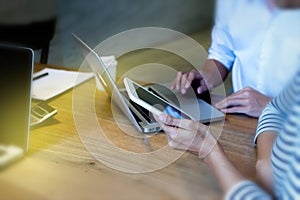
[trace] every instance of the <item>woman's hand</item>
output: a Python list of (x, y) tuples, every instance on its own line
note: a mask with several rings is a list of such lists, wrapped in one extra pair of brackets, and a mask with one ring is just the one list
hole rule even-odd
[(197, 121), (195, 121), (184, 119), (180, 119), (172, 117), (166, 114), (162, 114), (159, 116), (155, 116), (155, 118), (161, 127), (165, 132), (168, 138), (168, 144), (173, 148), (183, 150), (187, 150), (195, 154), (199, 155), (200, 158), (203, 158), (207, 156), (213, 148), (217, 142), (216, 138), (212, 135), (208, 126), (202, 124)]
[(218, 133), (220, 130), (210, 127), (204, 125), (196, 121), (174, 118), (166, 114), (162, 114), (155, 117), (160, 126), (162, 127), (168, 137), (169, 145), (174, 148), (182, 150), (187, 150), (198, 155), (206, 163), (215, 175), (224, 191), (226, 193), (232, 189), (232, 187), (245, 179), (241, 174), (235, 167), (228, 158), (220, 145), (217, 140), (212, 134)]

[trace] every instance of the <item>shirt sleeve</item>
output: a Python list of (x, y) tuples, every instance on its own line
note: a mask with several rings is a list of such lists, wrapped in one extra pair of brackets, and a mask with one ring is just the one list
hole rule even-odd
[(267, 200), (272, 199), (272, 197), (264, 191), (253, 182), (249, 181), (243, 181), (239, 183), (232, 188), (229, 193), (226, 194), (225, 199), (226, 200), (261, 200)]
[(230, 15), (233, 9), (234, 2), (220, 0), (216, 2), (215, 17), (215, 24), (213, 28), (212, 33), (211, 35), (212, 39), (211, 45), (208, 51), (209, 55), (208, 54), (208, 59), (214, 59), (220, 62), (229, 70), (231, 70), (235, 57), (233, 50), (232, 39), (228, 29), (228, 23)]
[(277, 106), (275, 102), (273, 101), (267, 105), (259, 119), (259, 121), (258, 125), (254, 139), (254, 143), (255, 145), (260, 134), (267, 131), (272, 131), (276, 133), (279, 133), (282, 128), (282, 122), (284, 118), (283, 114), (276, 109)]
[(291, 107), (292, 103), (296, 101), (296, 99), (300, 92), (300, 71), (299, 69), (296, 75), (296, 76), (291, 82), (278, 96), (274, 97), (272, 101), (267, 105), (259, 119), (258, 125), (255, 137), (254, 138), (254, 143), (256, 144), (257, 139), (261, 133), (268, 131), (273, 131), (277, 133), (281, 131), (287, 115), (288, 115), (292, 112)]

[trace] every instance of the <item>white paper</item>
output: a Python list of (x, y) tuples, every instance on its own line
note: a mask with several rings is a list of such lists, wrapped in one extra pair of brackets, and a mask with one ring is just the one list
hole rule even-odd
[(34, 99), (43, 100), (47, 100), (58, 95), (91, 78), (95, 75), (92, 73), (77, 72), (71, 71), (53, 69), (49, 68), (46, 68), (34, 74), (33, 77), (37, 77), (38, 76), (45, 73), (49, 74), (33, 81), (32, 96)]

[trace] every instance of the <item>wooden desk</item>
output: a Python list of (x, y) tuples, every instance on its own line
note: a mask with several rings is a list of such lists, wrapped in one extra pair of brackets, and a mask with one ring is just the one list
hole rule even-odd
[[(75, 91), (71, 90), (51, 100), (49, 104), (58, 110), (57, 114), (40, 126), (32, 129), (30, 137), (30, 149), (26, 157), (17, 163), (0, 172), (0, 191), (1, 199), (187, 199), (222, 199), (222, 193), (216, 180), (207, 167), (197, 156), (185, 153), (177, 160), (168, 166), (150, 173), (136, 174), (122, 172), (109, 168), (91, 156), (82, 143), (77, 133), (72, 110), (72, 96)], [(254, 178), (255, 151), (252, 142), (257, 123), (256, 119), (238, 115), (227, 115), (220, 141), (230, 158), (247, 178)], [(95, 100), (96, 115), (100, 123), (107, 128), (106, 135), (119, 147), (134, 151), (128, 143), (128, 139), (116, 125), (112, 118), (109, 100), (105, 92), (95, 91)], [(158, 147), (166, 142), (165, 134), (155, 135), (150, 142)], [(91, 80), (79, 86), (80, 88), (93, 86), (95, 81)], [(139, 140), (130, 140), (143, 150), (145, 144)], [(92, 111), (87, 111), (82, 115), (90, 115)]]

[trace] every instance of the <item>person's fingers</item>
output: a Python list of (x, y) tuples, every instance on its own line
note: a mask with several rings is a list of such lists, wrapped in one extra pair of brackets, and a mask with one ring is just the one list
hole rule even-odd
[(188, 88), (191, 87), (192, 82), (196, 79), (199, 81), (199, 86), (197, 89), (197, 91), (199, 94), (207, 90), (208, 88), (201, 72), (202, 71), (191, 70), (193, 71), (191, 71), (187, 73), (181, 72), (181, 71), (177, 73), (177, 75), (175, 79), (172, 83), (170, 87), (170, 89), (175, 90), (173, 89), (180, 90), (181, 94), (185, 94)]
[(153, 114), (154, 119), (155, 119), (159, 126), (163, 129), (165, 125), (162, 121), (159, 120), (159, 116)]
[(186, 89), (185, 86), (187, 82), (187, 74), (183, 72), (178, 72), (177, 75), (176, 79), (175, 79), (171, 85), (170, 89), (175, 90), (173, 89), (180, 90), (182, 94), (186, 93)]
[(248, 108), (247, 106), (235, 106), (233, 107), (221, 109), (222, 112), (227, 113), (243, 113), (247, 114)]
[(228, 107), (227, 98), (229, 97), (227, 97), (218, 102), (214, 105), (217, 109), (222, 109)]
[(158, 116), (158, 120), (157, 120), (159, 124), (163, 124), (165, 129), (163, 130), (172, 131), (180, 131), (178, 132), (187, 131), (193, 131), (198, 132), (201, 134), (205, 133), (208, 129), (208, 128), (206, 125), (202, 124), (197, 121), (195, 121), (184, 119), (180, 119), (172, 117), (166, 114), (162, 114)]
[[(246, 87), (229, 95), (227, 98), (248, 98), (255, 92), (254, 89), (253, 89), (249, 87)], [(225, 100), (224, 98), (223, 100)]]
[(176, 142), (176, 141), (169, 139), (168, 140), (168, 145), (172, 148), (180, 150), (185, 150), (188, 148), (184, 145)]
[(188, 73), (186, 80), (186, 82), (184, 86), (186, 89), (190, 87), (192, 83), (192, 82), (195, 78), (195, 72), (194, 71), (190, 71), (192, 72)]
[[(163, 129), (165, 133), (168, 140), (168, 145), (173, 148), (183, 150), (188, 150), (194, 153), (199, 154), (199, 156), (203, 157), (207, 155), (209, 153), (209, 149), (214, 148), (208, 145), (212, 143), (210, 141), (209, 144), (204, 144), (208, 142), (209, 141), (204, 141), (207, 139), (205, 139), (209, 130), (209, 127), (202, 124), (200, 123), (189, 120), (187, 120), (192, 122), (188, 128), (192, 127), (192, 129), (188, 129), (179, 127), (178, 126), (174, 126), (172, 125), (176, 124), (177, 119), (173, 118), (174, 119), (168, 117), (164, 114), (159, 115), (161, 116), (155, 116), (159, 124)], [(201, 153), (200, 155), (200, 151), (201, 149)], [(182, 123), (185, 124), (187, 123)]]
[(172, 123), (174, 123), (173, 120), (174, 118), (169, 115), (168, 115), (164, 113), (163, 113), (159, 115), (157, 119), (159, 121), (164, 124), (171, 126), (175, 126), (176, 125)]
[(180, 128), (176, 128), (168, 126), (167, 127), (166, 125), (164, 130), (168, 138), (168, 143), (171, 147), (183, 150), (188, 150), (190, 151), (198, 154), (200, 149), (202, 154), (206, 155), (210, 151), (206, 150), (209, 148), (200, 148), (204, 145), (209, 146), (208, 144), (204, 144), (207, 142), (205, 138), (206, 138), (208, 131), (208, 127), (202, 124), (198, 123), (199, 127), (198, 129), (190, 130)]
[(186, 90), (186, 85), (190, 84), (189, 83), (187, 79), (188, 74), (184, 73), (181, 78), (180, 89), (182, 94), (185, 94), (187, 89)]
[(178, 127), (170, 126), (166, 125), (163, 130), (167, 136), (169, 145), (175, 148), (181, 147), (181, 149), (187, 150), (190, 145), (191, 145), (195, 138), (197, 133), (197, 130), (189, 130)]
[(181, 77), (183, 73), (184, 72), (179, 71), (178, 73), (177, 71), (177, 75), (175, 79), (171, 85), (170, 89), (171, 88), (173, 91), (176, 87), (176, 90), (179, 90), (180, 89)]
[(177, 135), (177, 133), (179, 128), (174, 126), (170, 126), (165, 124), (158, 119), (160, 117), (156, 116), (153, 118), (157, 119), (157, 122), (159, 126), (163, 129), (167, 137), (169, 146), (171, 146), (173, 148), (177, 148), (182, 149), (181, 146), (180, 142), (179, 142), (173, 139), (175, 139)]
[(221, 109), (226, 108), (230, 106), (244, 105), (248, 103), (249, 103), (249, 98), (248, 89), (245, 89), (238, 91), (228, 96), (217, 103), (215, 105), (216, 108)]
[(207, 89), (206, 85), (201, 84), (197, 89), (197, 93), (200, 94), (206, 91)]
[[(249, 98), (250, 93), (253, 89), (249, 87), (247, 87), (245, 88), (240, 90), (230, 95), (219, 102), (215, 104), (216, 107), (220, 109), (223, 108), (225, 108), (229, 106), (229, 104), (233, 105), (233, 100), (238, 99), (245, 99)], [(237, 105), (239, 104), (234, 104)]]
[(192, 71), (191, 72), (183, 74), (181, 78), (181, 93), (184, 94), (185, 94), (187, 90), (191, 85), (195, 77), (195, 73), (196, 72)]
[(191, 145), (193, 141), (196, 136), (197, 130), (189, 130), (178, 128), (171, 127), (169, 126), (165, 126), (165, 130), (164, 128), (165, 133), (169, 136), (170, 140), (174, 141), (178, 144), (181, 144), (187, 146), (187, 147)]
[[(165, 124), (161, 121), (159, 119), (157, 121), (159, 125), (164, 131), (167, 137), (168, 141), (168, 145), (173, 148), (181, 149), (185, 149), (183, 143), (184, 145), (184, 141), (179, 141), (181, 140), (177, 138), (178, 132), (179, 134), (185, 129), (178, 128), (178, 127)], [(158, 116), (156, 117), (158, 118)]]
[(179, 90), (181, 89), (182, 76), (184, 75), (184, 72), (179, 72), (178, 75), (176, 85), (176, 89)]
[(164, 124), (169, 126), (173, 126), (178, 127), (183, 129), (192, 130), (197, 129), (198, 126), (197, 125), (198, 122), (192, 121), (193, 120), (183, 119), (175, 118), (169, 115), (162, 113), (164, 114), (159, 115), (158, 121), (162, 122)]
[(224, 109), (232, 107), (237, 107), (237, 106), (241, 107), (244, 106), (249, 105), (249, 99), (236, 97), (237, 98), (232, 98), (232, 97), (230, 98), (226, 98), (226, 99), (221, 101), (216, 104), (215, 103), (215, 107), (221, 110)]
[(171, 90), (174, 90), (176, 88), (177, 78), (177, 76), (174, 81), (172, 83), (170, 87)]
[(202, 74), (201, 73), (198, 77), (199, 81), (199, 87), (197, 89), (197, 93), (200, 94), (206, 91), (207, 89), (208, 91), (208, 89), (205, 79), (204, 79)]

